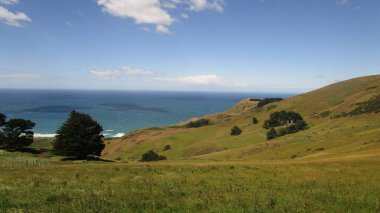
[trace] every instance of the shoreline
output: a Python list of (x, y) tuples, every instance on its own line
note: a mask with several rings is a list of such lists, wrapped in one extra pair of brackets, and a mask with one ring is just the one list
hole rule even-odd
[[(36, 139), (41, 138), (53, 138), (57, 135), (55, 133), (51, 134), (53, 133), (35, 133), (33, 137), (34, 138)], [(126, 135), (126, 133), (119, 133), (112, 135), (108, 133), (104, 133), (106, 134), (103, 134), (104, 138), (120, 138)]]

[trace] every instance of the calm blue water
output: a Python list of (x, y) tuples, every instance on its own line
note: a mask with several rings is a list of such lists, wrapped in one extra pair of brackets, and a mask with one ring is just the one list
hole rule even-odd
[(2, 89), (0, 92), (0, 113), (5, 114), (9, 118), (20, 118), (29, 119), (36, 123), (35, 131), (36, 135), (45, 134), (54, 134), (62, 123), (66, 120), (70, 111), (75, 110), (79, 112), (89, 114), (103, 126), (104, 134), (109, 137), (118, 135), (144, 127), (170, 125), (207, 114), (223, 111), (231, 107), (244, 98), (288, 97), (292, 94), (237, 93), (203, 93), (181, 92), (142, 92), (120, 91), (84, 91), (62, 90), (8, 90)]

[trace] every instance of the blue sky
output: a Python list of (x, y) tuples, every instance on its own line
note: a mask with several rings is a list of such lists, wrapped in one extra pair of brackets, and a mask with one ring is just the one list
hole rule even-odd
[(360, 76), (378, 74), (380, 70), (380, 0), (80, 0), (0, 0), (0, 88), (29, 88), (139, 90), (218, 91), (282, 92), (303, 92), (342, 80)]

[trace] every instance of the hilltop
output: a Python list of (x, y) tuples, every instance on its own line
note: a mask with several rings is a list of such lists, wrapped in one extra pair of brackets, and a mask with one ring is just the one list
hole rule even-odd
[[(295, 96), (285, 100), (268, 104), (263, 107), (257, 107), (258, 101), (254, 99), (243, 100), (227, 111), (201, 117), (209, 120), (211, 124), (200, 128), (183, 128), (188, 122), (199, 120), (195, 118), (169, 127), (158, 127), (138, 130), (129, 134), (122, 138), (107, 141), (102, 156), (109, 159), (121, 161), (131, 161), (138, 160), (145, 151), (154, 150), (160, 154), (167, 156), (170, 161), (186, 160), (207, 161), (274, 161), (283, 162), (284, 160), (295, 161), (343, 160), (352, 159), (372, 158), (380, 156), (380, 113), (376, 113), (380, 110), (380, 75), (357, 78), (336, 83), (311, 92)], [(270, 141), (265, 138), (268, 130), (263, 128), (264, 121), (268, 119), (271, 113), (281, 110), (299, 112), (309, 125), (309, 129), (293, 134), (280, 137)], [(234, 126), (239, 126), (243, 131), (241, 135), (234, 137), (230, 136), (230, 129)], [(259, 120), (258, 124), (251, 123), (254, 116)], [(170, 145), (171, 149), (163, 152), (165, 145)]]

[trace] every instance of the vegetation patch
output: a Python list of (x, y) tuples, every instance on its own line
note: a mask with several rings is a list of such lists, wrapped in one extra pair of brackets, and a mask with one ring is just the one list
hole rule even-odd
[(380, 112), (380, 95), (377, 95), (377, 96), (368, 101), (359, 103), (357, 104), (358, 106), (353, 110), (349, 112), (343, 113), (334, 117), (335, 118), (346, 117), (351, 116), (355, 116), (363, 114), (378, 113)]
[(369, 87), (365, 89), (366, 91), (371, 90), (378, 88), (378, 86), (372, 86), (370, 87)]
[[(266, 129), (270, 129), (267, 133), (267, 140), (271, 140), (288, 134), (291, 134), (307, 129), (308, 127), (307, 123), (304, 120), (301, 115), (295, 112), (289, 111), (290, 112), (283, 111), (279, 111), (281, 112), (275, 112), (270, 114), (270, 119), (266, 120), (263, 127)], [(277, 127), (283, 127), (278, 129), (278, 131), (274, 128)]]
[(204, 126), (210, 125), (210, 121), (207, 119), (200, 119), (196, 121), (192, 121), (186, 124), (186, 128), (198, 128)]
[(237, 136), (241, 134), (242, 132), (242, 130), (237, 126), (233, 126), (235, 127), (232, 127), (230, 134), (233, 136)]
[(285, 99), (282, 98), (266, 98), (264, 99), (259, 101), (258, 105), (256, 106), (259, 108), (261, 108), (268, 104), (281, 101)]
[(324, 111), (319, 114), (319, 116), (323, 118), (327, 117), (332, 113), (328, 110), (326, 111)]
[(162, 156), (157, 154), (157, 153), (152, 150), (149, 151), (143, 154), (140, 161), (143, 162), (147, 162), (156, 161), (165, 160), (167, 159), (166, 156)]
[(165, 145), (164, 149), (163, 150), (163, 151), (167, 151), (172, 149), (170, 145)]

